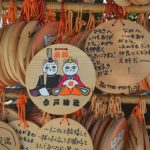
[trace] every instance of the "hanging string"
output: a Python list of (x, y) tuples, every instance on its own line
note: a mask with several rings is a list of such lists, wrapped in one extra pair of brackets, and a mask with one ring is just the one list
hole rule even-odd
[(43, 21), (45, 17), (46, 7), (45, 1), (43, 0), (39, 0), (37, 1), (36, 10), (36, 15), (35, 19), (41, 21)]
[(67, 27), (67, 17), (66, 10), (66, 6), (64, 2), (62, 2), (61, 5), (61, 9), (60, 20), (59, 25), (58, 34), (56, 38), (56, 43), (62, 43), (63, 39), (64, 34), (65, 35)]
[(75, 22), (74, 31), (73, 29), (74, 34), (79, 34), (77, 33), (81, 32), (82, 27), (85, 25), (86, 25), (86, 23), (82, 18), (83, 13), (82, 6), (80, 5), (78, 5), (78, 16), (76, 18)]
[(26, 108), (27, 98), (21, 91), (17, 101), (18, 115), (20, 120), (20, 124), (24, 123), (22, 124), (24, 124), (24, 128), (27, 128), (26, 117)]
[(145, 122), (145, 118), (144, 115), (146, 114), (147, 110), (146, 105), (146, 101), (141, 98), (143, 97), (140, 97), (139, 103), (136, 105), (132, 112), (132, 114), (134, 117), (138, 117), (140, 119), (141, 123), (144, 122)]
[(113, 27), (115, 25), (118, 20), (120, 20), (123, 25), (124, 25), (124, 24), (121, 19), (122, 19), (125, 14), (125, 12), (123, 8), (124, 7), (121, 7), (116, 4), (111, 0), (107, 0), (107, 4), (105, 6), (105, 12), (103, 18), (105, 21), (108, 20), (112, 19), (113, 18), (117, 20), (113, 23)]
[(67, 120), (67, 115), (64, 115), (60, 123), (61, 124), (66, 121), (69, 126), (70, 124), (70, 123), (68, 119)]
[(52, 4), (50, 4), (50, 8), (48, 12), (45, 16), (44, 22), (46, 23), (51, 22), (57, 21), (56, 20), (56, 13), (52, 8)]
[(92, 13), (92, 6), (89, 14), (89, 18), (88, 22), (86, 26), (85, 32), (86, 32), (93, 29), (95, 26), (95, 17)]
[(18, 10), (16, 5), (15, 4), (13, 0), (10, 0), (8, 8), (8, 11), (5, 12), (2, 18), (3, 24), (3, 25), (7, 25), (7, 23), (11, 24), (15, 22), (17, 19)]

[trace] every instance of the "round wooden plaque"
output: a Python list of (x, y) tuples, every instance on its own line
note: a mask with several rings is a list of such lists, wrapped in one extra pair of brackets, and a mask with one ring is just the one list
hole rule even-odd
[(40, 129), (37, 125), (31, 122), (27, 121), (28, 128), (27, 126), (26, 130), (23, 125), (19, 125), (20, 123), (20, 121), (18, 120), (10, 122), (9, 121), (10, 126), (15, 130), (18, 135), (20, 139), (21, 150), (31, 149), (31, 147), (34, 143), (35, 137), (36, 139), (37, 134)]
[(127, 6), (131, 5), (131, 4), (130, 0), (114, 0), (115, 3), (120, 6)]
[(94, 29), (94, 30), (89, 36), (86, 42), (86, 46), (84, 51), (88, 54), (92, 61), (93, 61), (97, 75), (97, 81), (96, 85), (99, 89), (101, 85), (101, 82), (107, 83), (110, 85), (122, 86), (126, 86), (131, 85), (138, 82), (146, 76), (149, 72), (148, 68), (150, 60), (149, 61), (150, 53), (149, 49), (150, 47), (149, 40), (147, 39), (150, 39), (150, 34), (143, 27), (138, 24), (135, 23), (127, 20), (122, 20), (124, 24), (124, 25), (119, 21), (118, 20), (115, 24), (115, 20), (110, 20), (100, 25)]
[(104, 150), (117, 149), (121, 150), (125, 149), (126, 144), (127, 140), (127, 134), (129, 125), (127, 120), (125, 118), (121, 118), (115, 121), (116, 122), (111, 122), (111, 124), (110, 128), (108, 128), (107, 135), (105, 131), (105, 134), (102, 139), (103, 140), (101, 144), (100, 145), (99, 150)]
[(86, 41), (88, 37), (91, 32), (91, 30), (90, 30), (86, 32), (80, 37), (82, 38), (78, 39), (78, 43), (75, 45), (78, 47), (82, 50), (84, 50)]
[(19, 138), (18, 137), (15, 131), (7, 124), (1, 121), (0, 122), (0, 150), (20, 150)]
[(150, 3), (150, 0), (128, 0), (135, 5), (145, 5), (149, 3)]
[(150, 145), (148, 133), (146, 126), (146, 123), (142, 122), (143, 132), (144, 140), (145, 146), (145, 150), (149, 150), (150, 149)]
[(10, 70), (12, 74), (12, 78), (16, 81), (19, 81), (23, 82), (24, 80), (22, 81), (22, 76), (20, 78), (20, 75), (22, 75), (19, 63), (18, 59), (15, 58), (18, 58), (17, 54), (18, 54), (17, 52), (19, 40), (20, 38), (20, 36), (24, 27), (25, 27), (25, 23), (24, 21), (20, 21), (18, 22), (17, 22), (14, 26), (10, 35), (9, 36), (9, 42), (6, 54), (6, 57), (8, 57), (8, 62), (6, 62), (8, 67), (8, 70)]
[(122, 93), (125, 94), (130, 94), (128, 95), (133, 94), (139, 93), (141, 89), (140, 90), (140, 86), (139, 82), (134, 84), (123, 86), (125, 85), (120, 86), (114, 85), (110, 85), (107, 81), (106, 83), (102, 82), (101, 83), (99, 87), (99, 89), (105, 92), (109, 93), (118, 94)]
[(99, 146), (101, 141), (106, 129), (107, 129), (107, 127), (112, 120), (113, 119), (109, 116), (104, 119), (99, 127), (98, 132), (97, 130), (96, 136), (94, 142), (94, 147), (95, 149), (99, 149), (99, 147), (97, 146)]
[[(64, 114), (69, 114), (74, 112), (78, 110), (84, 106), (89, 100), (93, 92), (95, 85), (95, 72), (94, 67), (90, 59), (84, 52), (77, 48), (73, 46), (66, 44), (54, 44), (56, 45), (49, 46), (40, 51), (32, 60), (27, 69), (26, 80), (26, 84), (28, 91), (30, 97), (37, 106), (44, 111), (53, 114), (61, 115)], [(47, 54), (48, 51), (48, 56)]]
[(81, 32), (79, 33), (72, 38), (70, 42), (69, 40), (69, 44), (76, 46), (78, 42), (84, 33), (85, 32)]
[(45, 47), (52, 44), (55, 41), (57, 33), (58, 33), (59, 23), (60, 22), (53, 21), (55, 22), (51, 22), (46, 24), (36, 33), (34, 38), (32, 42), (30, 43), (30, 47), (28, 47), (27, 58), (27, 63), (28, 65), (34, 55), (38, 53), (36, 52), (38, 52)]
[(6, 85), (15, 85), (16, 83), (17, 82), (13, 81), (6, 70), (4, 55), (5, 50), (7, 50), (8, 40), (9, 31), (10, 33), (13, 25), (10, 26), (6, 27), (6, 28), (3, 33), (1, 38), (0, 45), (1, 52), (0, 53), (0, 66), (1, 78), (1, 82)]
[(32, 147), (32, 150), (36, 150), (38, 149), (42, 150), (49, 149), (53, 150), (54, 149), (70, 149), (89, 150), (93, 150), (93, 145), (90, 137), (86, 129), (77, 122), (71, 119), (68, 119), (70, 125), (66, 124), (68, 123), (63, 121), (61, 125), (60, 123), (62, 119), (61, 118), (57, 118), (52, 120), (41, 128), (38, 133), (35, 139), (34, 143)]
[(143, 133), (142, 124), (138, 119), (136, 116), (132, 116), (132, 114), (129, 118), (130, 129), (129, 130), (129, 137), (127, 147), (128, 150), (138, 149), (140, 150), (144, 150), (144, 140)]
[(12, 109), (8, 108), (6, 108), (6, 120), (9, 122), (16, 121), (14, 120), (19, 120), (19, 116), (18, 116), (17, 112)]
[(22, 32), (20, 38), (18, 46), (18, 56), (19, 64), (23, 73), (25, 74), (26, 68), (25, 69), (26, 65), (26, 56), (28, 48), (28, 46), (32, 37), (33, 37), (38, 30), (40, 27), (41, 29), (41, 24), (37, 21), (30, 21), (25, 27)]

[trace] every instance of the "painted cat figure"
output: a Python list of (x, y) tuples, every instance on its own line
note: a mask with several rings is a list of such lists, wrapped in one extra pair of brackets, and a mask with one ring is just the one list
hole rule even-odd
[(84, 85), (80, 79), (79, 75), (77, 74), (79, 69), (78, 62), (77, 60), (72, 58), (73, 57), (69, 57), (69, 58), (64, 60), (63, 70), (64, 74), (62, 77), (61, 81), (58, 85), (56, 89), (52, 90), (52, 94), (55, 95), (63, 95), (61, 96), (70, 95), (76, 95), (80, 96), (81, 95), (85, 95), (85, 96), (89, 94), (90, 93), (90, 89)]
[[(39, 79), (37, 85), (34, 89), (30, 90), (30, 93), (31, 95), (36, 97), (37, 96), (48, 96), (52, 94), (52, 92), (51, 94), (52, 89), (57, 87), (61, 80), (61, 75), (57, 74), (58, 68), (57, 61), (51, 58), (47, 58), (49, 59), (44, 60), (43, 68), (42, 69), (44, 74), (40, 76), (39, 75)], [(46, 75), (46, 81), (43, 80), (45, 80), (44, 75), (45, 73)]]

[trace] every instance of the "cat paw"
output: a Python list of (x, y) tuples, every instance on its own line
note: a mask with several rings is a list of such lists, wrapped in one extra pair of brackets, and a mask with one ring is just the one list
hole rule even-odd
[(49, 96), (49, 93), (47, 89), (45, 88), (43, 88), (39, 90), (40, 94), (43, 96)]

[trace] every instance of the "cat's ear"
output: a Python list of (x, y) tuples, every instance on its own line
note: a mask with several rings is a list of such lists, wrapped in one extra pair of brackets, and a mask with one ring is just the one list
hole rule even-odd
[(49, 61), (46, 59), (44, 59), (43, 64), (44, 65)]
[(67, 62), (67, 59), (64, 59), (63, 62), (64, 66)]
[(56, 64), (58, 64), (58, 61), (55, 59), (52, 61)]
[(76, 59), (74, 59), (74, 63), (78, 65), (78, 60)]

